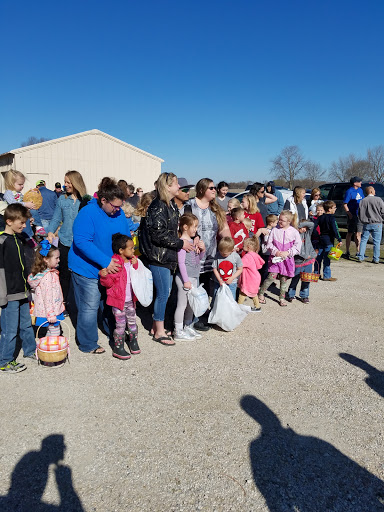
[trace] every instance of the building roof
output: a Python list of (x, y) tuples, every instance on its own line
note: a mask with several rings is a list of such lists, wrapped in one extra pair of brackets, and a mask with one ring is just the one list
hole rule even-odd
[(123, 141), (112, 136), (97, 129), (93, 129), (88, 131), (82, 132), (64, 137), (58, 138), (32, 145), (14, 149), (0, 155), (0, 157), (10, 154), (18, 154), (42, 147), (43, 147), (82, 137), (92, 135), (96, 135), (105, 137), (132, 150), (147, 156), (151, 158), (160, 162), (164, 162), (164, 160), (156, 156), (142, 150)]

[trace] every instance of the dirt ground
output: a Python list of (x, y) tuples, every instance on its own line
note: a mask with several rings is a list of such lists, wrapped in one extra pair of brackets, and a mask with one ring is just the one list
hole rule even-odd
[(284, 308), (279, 307), (273, 289), (269, 292), (261, 313), (249, 315), (235, 332), (209, 331), (202, 340), (166, 347), (155, 344), (140, 325), (139, 340), (142, 353), (125, 362), (113, 359), (106, 339), (101, 335), (101, 343), (108, 351), (102, 355), (82, 354), (72, 340), (71, 362), (60, 369), (48, 369), (29, 362), (28, 370), (16, 375), (1, 375), (0, 511), (17, 511), (233, 511), (370, 512), (384, 510), (383, 422), (384, 410), (384, 351), (383, 344), (384, 266), (343, 260), (332, 264), (332, 273), (339, 281), (311, 284), (309, 306), (296, 301)]

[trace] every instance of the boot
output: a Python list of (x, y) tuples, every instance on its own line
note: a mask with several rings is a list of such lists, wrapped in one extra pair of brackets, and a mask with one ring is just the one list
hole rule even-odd
[(113, 356), (117, 358), (125, 360), (131, 358), (131, 355), (127, 352), (125, 351), (124, 344), (124, 337), (125, 336), (117, 334), (115, 330), (113, 335), (114, 339)]
[(141, 351), (138, 344), (138, 336), (137, 332), (134, 333), (130, 332), (128, 333), (127, 334), (127, 343), (131, 354), (139, 354), (142, 352)]

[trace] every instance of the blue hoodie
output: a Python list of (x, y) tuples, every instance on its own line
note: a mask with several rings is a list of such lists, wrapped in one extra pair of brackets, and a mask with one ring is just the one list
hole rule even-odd
[(93, 198), (86, 206), (81, 209), (74, 222), (73, 227), (73, 242), (68, 255), (68, 267), (74, 272), (82, 276), (93, 279), (97, 279), (99, 270), (107, 267), (110, 263), (113, 254), (112, 247), (112, 234), (119, 233), (131, 236), (131, 231), (136, 230), (137, 226), (130, 218), (126, 218), (122, 210), (118, 210), (113, 216), (109, 216), (98, 204), (97, 199)]

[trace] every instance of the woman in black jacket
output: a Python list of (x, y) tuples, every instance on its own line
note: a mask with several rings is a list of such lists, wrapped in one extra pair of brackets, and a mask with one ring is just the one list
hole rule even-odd
[(164, 318), (166, 306), (172, 285), (172, 278), (177, 266), (177, 251), (183, 248), (188, 252), (193, 249), (193, 245), (187, 241), (178, 238), (178, 227), (179, 211), (173, 200), (179, 189), (177, 177), (172, 173), (162, 173), (157, 181), (157, 195), (148, 208), (146, 217), (142, 221), (139, 230), (139, 245), (140, 251), (148, 261), (156, 291), (156, 297), (154, 305), (153, 326), (153, 340), (164, 345), (174, 345), (173, 340), (166, 333), (164, 327)]

